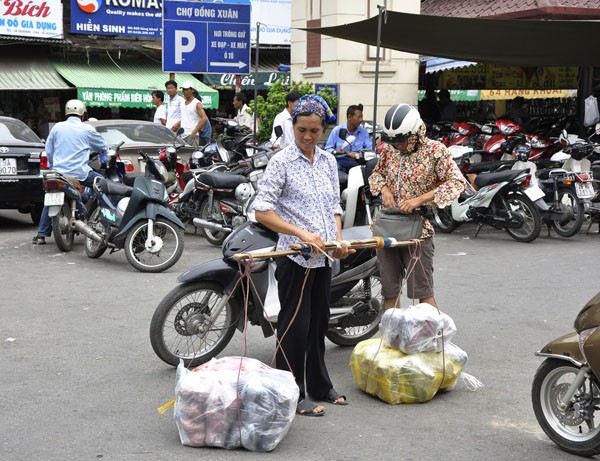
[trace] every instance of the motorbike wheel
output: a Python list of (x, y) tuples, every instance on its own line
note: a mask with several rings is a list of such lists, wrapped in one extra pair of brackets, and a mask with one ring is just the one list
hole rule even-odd
[(72, 250), (74, 242), (75, 232), (70, 225), (70, 221), (72, 214), (71, 205), (69, 201), (65, 201), (59, 210), (58, 214), (52, 217), (52, 230), (55, 242), (59, 249), (64, 252), (68, 252)]
[(597, 402), (600, 396), (600, 390), (595, 379), (587, 379), (581, 387), (575, 394), (573, 404), (566, 409), (561, 409), (558, 402), (573, 381), (579, 370), (577, 366), (564, 360), (552, 359), (547, 359), (539, 367), (534, 378), (532, 389), (532, 404), (538, 422), (548, 437), (563, 450), (581, 456), (592, 456), (600, 453), (600, 423), (594, 414)]
[(173, 266), (180, 258), (184, 250), (183, 230), (174, 224), (162, 218), (158, 218), (153, 224), (154, 236), (162, 241), (162, 246), (160, 250), (156, 251), (151, 251), (146, 248), (146, 239), (148, 231), (148, 220), (143, 220), (138, 223), (128, 232), (125, 243), (125, 252), (127, 260), (133, 267), (141, 272), (148, 272), (152, 273), (161, 272)]
[[(98, 258), (104, 254), (108, 246), (102, 242), (99, 242), (89, 237), (86, 237), (84, 248), (86, 255), (90, 258), (94, 259)], [(104, 234), (104, 227), (100, 219), (100, 207), (96, 207), (91, 213), (89, 219), (87, 223), (97, 234), (102, 235)]]
[[(206, 240), (210, 243), (215, 246), (221, 246), (228, 234), (224, 232), (215, 231), (210, 229), (202, 228), (201, 231)], [(209, 210), (209, 200), (204, 200), (200, 206), (200, 218), (209, 221), (214, 221), (214, 219), (211, 219), (211, 215), (220, 215), (219, 206), (218, 200), (213, 200), (213, 207), (212, 214)], [(222, 221), (218, 224), (224, 224)]]
[(511, 213), (517, 213), (523, 218), (523, 224), (519, 229), (507, 228), (506, 231), (511, 237), (517, 241), (526, 243), (535, 240), (539, 235), (541, 231), (541, 217), (534, 203), (527, 197), (523, 195), (514, 193), (505, 197), (506, 202), (510, 208)]
[(160, 359), (173, 366), (177, 366), (181, 359), (187, 368), (197, 366), (216, 356), (226, 347), (234, 334), (240, 313), (240, 309), (231, 298), (216, 318), (214, 310), (224, 295), (222, 287), (216, 283), (207, 281), (179, 285), (166, 295), (157, 308), (152, 317), (150, 328), (150, 339), (153, 350)]
[(433, 208), (433, 220), (436, 226), (441, 232), (446, 233), (450, 233), (454, 231), (460, 224), (460, 223), (454, 220), (452, 216), (451, 205), (443, 208)]
[[(326, 336), (330, 341), (339, 346), (354, 346), (360, 342), (373, 336), (377, 333), (383, 312), (383, 298), (381, 294), (381, 282), (379, 276), (371, 276), (369, 279), (371, 287), (371, 307), (379, 312), (373, 321), (367, 325), (363, 325), (343, 328), (339, 327), (331, 328), (327, 331)], [(345, 296), (349, 298), (366, 298), (365, 293), (365, 280), (363, 279)]]
[(579, 202), (577, 195), (569, 188), (560, 188), (558, 191), (558, 201), (561, 211), (566, 211), (569, 213), (569, 217), (562, 221), (552, 221), (552, 226), (558, 235), (564, 237), (570, 237), (576, 234), (580, 231), (584, 221), (584, 211), (583, 204)]

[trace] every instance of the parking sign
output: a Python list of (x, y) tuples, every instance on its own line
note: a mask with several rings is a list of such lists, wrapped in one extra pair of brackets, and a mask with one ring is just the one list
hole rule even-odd
[(163, 0), (163, 71), (168, 72), (222, 73), (233, 72), (237, 74), (250, 74), (250, 26), (251, 4), (249, 0), (222, 1), (216, 2), (198, 1)]

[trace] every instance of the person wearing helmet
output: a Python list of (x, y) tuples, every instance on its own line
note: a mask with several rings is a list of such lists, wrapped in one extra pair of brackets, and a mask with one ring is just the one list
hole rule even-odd
[[(339, 201), (339, 187), (336, 161), (332, 155), (317, 147), (326, 122), (333, 116), (326, 102), (317, 95), (305, 95), (298, 100), (292, 112), (295, 141), (272, 157), (258, 185), (258, 192), (253, 205), (257, 221), (279, 234), (277, 249), (287, 249), (291, 243), (305, 242), (322, 251), (326, 240), (341, 240), (341, 207)], [(296, 414), (307, 416), (322, 416), (326, 409), (321, 405), (315, 405), (306, 400), (307, 393), (316, 399), (339, 405), (347, 405), (347, 398), (335, 392), (325, 364), (325, 334), (327, 330), (330, 309), (331, 267), (328, 260), (321, 252), (314, 251), (308, 260), (301, 256), (282, 257), (277, 259), (276, 277), (281, 308), (277, 322), (277, 337), (279, 346), (276, 355), (276, 368), (292, 371), (300, 392)], [(332, 255), (341, 260), (353, 251), (343, 244)]]
[[(55, 125), (50, 132), (45, 145), (49, 168), (62, 174), (76, 179), (85, 186), (92, 186), (94, 177), (101, 175), (92, 170), (88, 164), (90, 153), (95, 152), (100, 153), (100, 161), (105, 162), (109, 149), (101, 135), (90, 125), (83, 123), (83, 119), (86, 112), (85, 104), (81, 100), (73, 99), (66, 102), (65, 111), (66, 120)], [(33, 244), (45, 244), (45, 238), (51, 236), (51, 220), (48, 215), (48, 208), (44, 207), (41, 216), (37, 234), (33, 239)]]
[[(444, 207), (449, 205), (465, 190), (466, 182), (448, 150), (442, 143), (428, 139), (425, 135), (426, 128), (417, 109), (407, 104), (399, 104), (392, 107), (387, 111), (383, 125), (382, 140), (386, 143), (378, 162), (369, 180), (372, 195), (381, 195), (383, 208), (397, 208), (403, 213), (418, 212), (422, 207), (429, 206)], [(432, 224), (423, 217), (424, 222), (421, 238), (423, 242), (415, 247), (400, 247), (377, 250), (382, 283), (382, 294), (384, 298), (384, 308), (399, 307), (402, 282), (406, 276), (408, 297), (436, 306), (433, 287), (434, 230)], [(418, 259), (417, 263), (413, 263), (415, 255)]]

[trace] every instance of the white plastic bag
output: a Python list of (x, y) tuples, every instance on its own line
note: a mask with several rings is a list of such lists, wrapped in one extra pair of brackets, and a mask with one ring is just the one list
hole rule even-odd
[(600, 115), (598, 107), (597, 99), (593, 96), (588, 96), (585, 100), (584, 125), (587, 127), (594, 125), (600, 121)]
[(275, 276), (276, 266), (275, 262), (270, 262), (268, 269), (268, 289), (265, 297), (263, 314), (266, 320), (270, 322), (277, 322), (279, 312), (281, 308), (278, 293), (278, 284)]
[(407, 306), (385, 310), (381, 322), (382, 338), (386, 346), (400, 350), (406, 354), (431, 351), (439, 352), (443, 350), (444, 343), (449, 343), (457, 330), (453, 320), (446, 314), (429, 304), (422, 303), (414, 306)]

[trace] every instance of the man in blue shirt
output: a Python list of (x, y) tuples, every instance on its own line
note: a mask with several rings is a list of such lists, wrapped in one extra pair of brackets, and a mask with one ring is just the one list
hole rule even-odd
[[(106, 159), (109, 149), (101, 135), (91, 126), (83, 123), (83, 118), (86, 112), (85, 104), (78, 100), (70, 100), (66, 103), (65, 110), (66, 120), (55, 125), (48, 136), (45, 147), (49, 164), (49, 168), (62, 174), (76, 179), (85, 186), (92, 187), (94, 178), (101, 175), (92, 170), (88, 164), (90, 153), (99, 152), (102, 163)], [(45, 244), (45, 237), (50, 236), (52, 231), (51, 220), (48, 214), (48, 208), (44, 207), (42, 213), (37, 234), (33, 239), (34, 244)]]
[[(361, 126), (363, 119), (363, 104), (357, 105), (351, 105), (347, 110), (347, 122), (336, 127), (332, 131), (325, 146), (325, 150), (335, 155), (337, 160), (338, 170), (344, 173), (348, 173), (349, 169), (359, 164), (352, 156), (352, 153), (364, 149), (372, 149), (372, 141), (366, 129)], [(343, 128), (347, 129), (348, 136), (354, 136), (354, 140), (350, 143), (340, 138), (339, 131)]]

